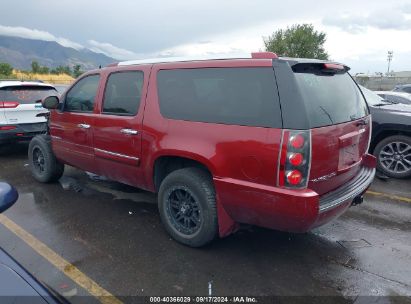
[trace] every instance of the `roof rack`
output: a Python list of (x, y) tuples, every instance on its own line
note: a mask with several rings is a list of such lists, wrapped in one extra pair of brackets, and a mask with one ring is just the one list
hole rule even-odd
[(234, 54), (228, 55), (206, 56), (170, 57), (155, 58), (125, 61), (116, 63), (109, 64), (108, 67), (119, 66), (123, 66), (145, 64), (165, 63), (176, 62), (198, 61), (211, 60), (216, 60), (239, 59), (278, 59), (278, 57), (275, 53), (269, 52), (255, 52), (250, 54)]

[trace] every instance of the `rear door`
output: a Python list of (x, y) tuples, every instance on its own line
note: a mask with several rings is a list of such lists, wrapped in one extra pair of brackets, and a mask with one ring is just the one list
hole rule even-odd
[(297, 84), (303, 99), (311, 130), (312, 144), (312, 157), (310, 175), (308, 187), (318, 193), (323, 194), (339, 187), (356, 175), (360, 168), (363, 156), (367, 153), (369, 143), (371, 122), (367, 105), (358, 87), (343, 66), (331, 65), (330, 69), (323, 64), (316, 64), (312, 66), (305, 64), (298, 67), (298, 63), (293, 69)]
[(46, 121), (44, 117), (39, 117), (38, 114), (45, 113), (48, 111), (41, 106), (40, 100), (47, 96), (59, 94), (52, 86), (20, 85), (18, 86), (9, 86), (0, 88), (0, 108), (2, 108), (4, 117), (6, 124), (10, 124), (19, 125), (24, 124), (43, 123)]
[(92, 130), (94, 122), (96, 108), (95, 106), (98, 92), (100, 78), (100, 74), (92, 74), (82, 78), (75, 83), (63, 97), (64, 106), (62, 110), (56, 110), (51, 112), (50, 129), (52, 137), (53, 149), (57, 157), (74, 166), (87, 171), (95, 172), (96, 170), (94, 159), (93, 138)]
[(118, 71), (111, 73), (104, 79), (105, 84), (104, 94), (100, 108), (101, 113), (95, 117), (93, 130), (95, 159), (98, 169), (99, 174), (120, 182), (136, 186), (142, 186), (141, 161), (141, 153), (142, 127), (144, 104), (148, 79), (150, 70), (150, 66), (145, 67), (141, 67), (137, 70), (130, 70)]

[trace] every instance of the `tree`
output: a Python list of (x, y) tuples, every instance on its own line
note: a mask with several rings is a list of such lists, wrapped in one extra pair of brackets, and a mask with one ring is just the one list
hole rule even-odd
[(323, 32), (319, 32), (314, 29), (313, 25), (309, 24), (297, 24), (285, 29), (280, 29), (274, 32), (271, 36), (263, 38), (266, 50), (272, 52), (276, 53), (280, 56), (303, 58), (328, 59), (328, 55), (324, 48), (324, 44), (326, 40), (326, 34)]
[(10, 64), (6, 63), (0, 62), (0, 75), (9, 76), (11, 75), (13, 71), (13, 67)]
[(38, 62), (36, 61), (32, 61), (31, 65), (32, 69), (32, 72), (35, 73), (39, 73), (40, 69), (40, 66)]
[(45, 66), (40, 66), (39, 71), (40, 74), (48, 74), (49, 72), (49, 68)]
[(51, 71), (52, 74), (65, 74), (70, 75), (72, 74), (71, 70), (69, 66), (60, 66), (62, 65), (59, 66), (52, 70)]
[(84, 73), (85, 72), (81, 71), (81, 66), (79, 65), (75, 65), (73, 68), (73, 73), (72, 73), (74, 78), (78, 78), (80, 75)]

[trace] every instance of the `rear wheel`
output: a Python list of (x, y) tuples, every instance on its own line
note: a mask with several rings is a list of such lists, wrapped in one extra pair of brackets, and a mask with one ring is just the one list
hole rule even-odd
[(378, 143), (374, 151), (374, 154), (377, 158), (377, 168), (386, 175), (390, 177), (397, 178), (406, 178), (411, 176), (411, 138), (407, 136), (399, 135), (394, 135), (396, 136), (391, 136), (384, 139)]
[(30, 168), (33, 176), (36, 180), (43, 183), (47, 183), (56, 181), (63, 175), (64, 169), (64, 165), (59, 162), (55, 157), (53, 153), (51, 148), (51, 144), (49, 136), (45, 135), (40, 135), (33, 138), (30, 143), (29, 148), (28, 155)]
[(173, 238), (179, 242), (192, 247), (200, 247), (210, 242), (216, 237), (218, 228), (217, 220), (216, 203), (215, 193), (211, 178), (208, 173), (197, 168), (186, 168), (177, 170), (171, 173), (165, 178), (160, 187), (158, 199), (159, 210), (162, 221), (167, 231)]

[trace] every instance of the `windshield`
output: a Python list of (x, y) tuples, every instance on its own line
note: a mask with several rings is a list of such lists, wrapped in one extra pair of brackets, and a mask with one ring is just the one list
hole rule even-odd
[(14, 86), (10, 87), (0, 88), (0, 101), (16, 101), (22, 104), (31, 104), (36, 102), (48, 96), (53, 95), (57, 95), (58, 93), (54, 88), (45, 86)]
[(366, 100), (369, 105), (375, 105), (373, 106), (383, 103), (389, 103), (386, 101), (380, 96), (374, 92), (360, 85), (360, 88), (363, 93)]
[(368, 111), (366, 104), (357, 86), (348, 73), (338, 74), (319, 74), (300, 72), (295, 72), (295, 76), (307, 108), (311, 124), (311, 127), (320, 127), (335, 124), (343, 123), (349, 121), (358, 119), (367, 115)]

